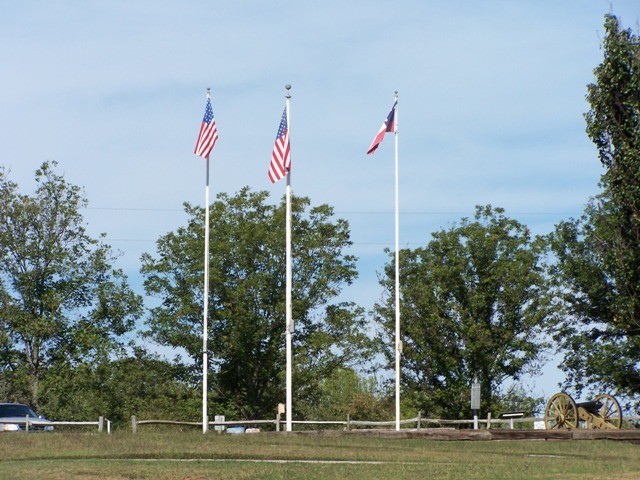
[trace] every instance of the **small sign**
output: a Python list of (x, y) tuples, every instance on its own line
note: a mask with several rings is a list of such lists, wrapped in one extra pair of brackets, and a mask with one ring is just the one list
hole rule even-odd
[[(214, 422), (217, 423), (221, 422), (225, 422), (225, 416), (223, 415), (216, 415), (214, 418)], [(214, 428), (215, 431), (223, 431), (225, 430), (225, 426), (223, 425), (215, 425)]]
[(480, 383), (474, 377), (474, 382), (471, 387), (471, 410), (480, 410), (480, 402), (481, 398), (480, 391)]
[(535, 430), (542, 429), (546, 429), (545, 422), (543, 421), (535, 421), (533, 426)]
[(286, 410), (285, 405), (286, 404), (280, 403), (278, 404), (277, 413), (280, 414), (284, 414)]

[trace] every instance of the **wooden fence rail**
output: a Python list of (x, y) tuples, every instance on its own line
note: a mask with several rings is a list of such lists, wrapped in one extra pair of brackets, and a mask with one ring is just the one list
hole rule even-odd
[[(348, 430), (357, 427), (391, 427), (395, 425), (395, 421), (361, 421), (348, 419), (346, 420), (333, 420), (329, 421), (311, 420), (292, 420), (293, 425), (341, 426)], [(425, 418), (419, 414), (417, 417), (401, 420), (400, 425), (410, 425), (419, 430), (428, 426), (451, 426), (474, 425), (475, 419), (454, 420)], [(256, 425), (274, 425), (276, 431), (280, 431), (282, 421), (279, 414), (276, 419), (270, 420), (208, 421), (209, 427), (217, 427)], [(478, 424), (484, 428), (489, 429), (496, 424), (507, 424), (511, 430), (516, 423), (531, 423), (545, 421), (540, 417), (530, 417), (503, 419), (499, 418), (492, 418), (490, 414), (486, 419), (478, 419)], [(138, 420), (135, 415), (131, 417), (132, 432), (136, 433), (139, 425), (176, 425), (201, 427), (203, 422), (159, 420)], [(640, 420), (640, 416), (625, 416), (624, 419), (634, 421)]]
[[(351, 420), (348, 418), (345, 420), (333, 420), (329, 421), (313, 420), (293, 420), (291, 424), (296, 425), (341, 426), (349, 430), (355, 427), (391, 427), (395, 425), (395, 421), (367, 421)], [(452, 426), (457, 425), (473, 425), (475, 420), (453, 420), (425, 418), (418, 415), (417, 417), (406, 419), (400, 421), (400, 425), (411, 425), (418, 429), (425, 427), (428, 425)], [(274, 425), (276, 430), (279, 431), (282, 421), (279, 415), (276, 419), (270, 420), (249, 420), (227, 421), (208, 421), (209, 427), (244, 426), (249, 425)], [(131, 418), (132, 431), (136, 433), (139, 425), (168, 425), (191, 426), (198, 427), (202, 426), (202, 422), (186, 421), (158, 420), (138, 420), (134, 414)], [(513, 425), (513, 422), (530, 422), (542, 420), (541, 418), (533, 417), (523, 418), (511, 420), (493, 419), (489, 416), (487, 420), (481, 420), (489, 429), (492, 423), (505, 423)]]
[(99, 420), (95, 422), (87, 421), (52, 421), (50, 425), (57, 426), (70, 426), (74, 427), (83, 426), (93, 426), (97, 427), (99, 433), (105, 431), (105, 422), (106, 424), (106, 429), (107, 433), (111, 433), (111, 421), (100, 415)]
[(99, 432), (103, 433), (106, 421), (107, 433), (111, 433), (111, 421), (102, 416), (99, 417), (98, 421), (44, 421), (39, 418), (31, 418), (27, 416), (24, 421), (18, 422), (11, 421), (10, 423), (24, 426), (26, 433), (30, 431), (29, 427), (33, 425), (44, 426), (54, 426), (52, 427), (67, 426), (75, 427), (82, 426), (96, 426)]

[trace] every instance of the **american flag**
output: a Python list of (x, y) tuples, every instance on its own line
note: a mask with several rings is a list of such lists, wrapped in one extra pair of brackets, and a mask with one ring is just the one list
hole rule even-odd
[(274, 147), (272, 154), (272, 158), (269, 169), (268, 174), (271, 183), (274, 183), (286, 176), (289, 172), (291, 167), (290, 150), (286, 109), (285, 107), (277, 134)]
[(218, 134), (211, 104), (209, 97), (207, 100), (204, 117), (201, 126), (194, 152), (195, 154), (204, 158), (208, 158), (218, 138)]
[(366, 154), (372, 154), (378, 147), (382, 141), (384, 137), (386, 132), (395, 132), (395, 113), (397, 105), (397, 100), (393, 106), (385, 121), (382, 125), (379, 131), (373, 141)]

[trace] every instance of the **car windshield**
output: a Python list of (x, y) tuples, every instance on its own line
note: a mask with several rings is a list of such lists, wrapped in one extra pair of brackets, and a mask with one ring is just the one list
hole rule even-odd
[(9, 405), (0, 405), (0, 418), (5, 417), (24, 417), (28, 416), (36, 419), (38, 415), (36, 413), (32, 408), (26, 405), (11, 404)]

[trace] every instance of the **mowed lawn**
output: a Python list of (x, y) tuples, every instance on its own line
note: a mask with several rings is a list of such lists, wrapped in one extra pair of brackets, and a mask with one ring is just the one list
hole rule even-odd
[(84, 432), (24, 433), (0, 433), (0, 479), (252, 479), (413, 479), (422, 478), (445, 479), (640, 479), (640, 445), (614, 441), (438, 441), (423, 439), (374, 438), (354, 436), (339, 436), (267, 434), (235, 435), (172, 430), (156, 431), (149, 429), (136, 433), (117, 432), (110, 435)]

